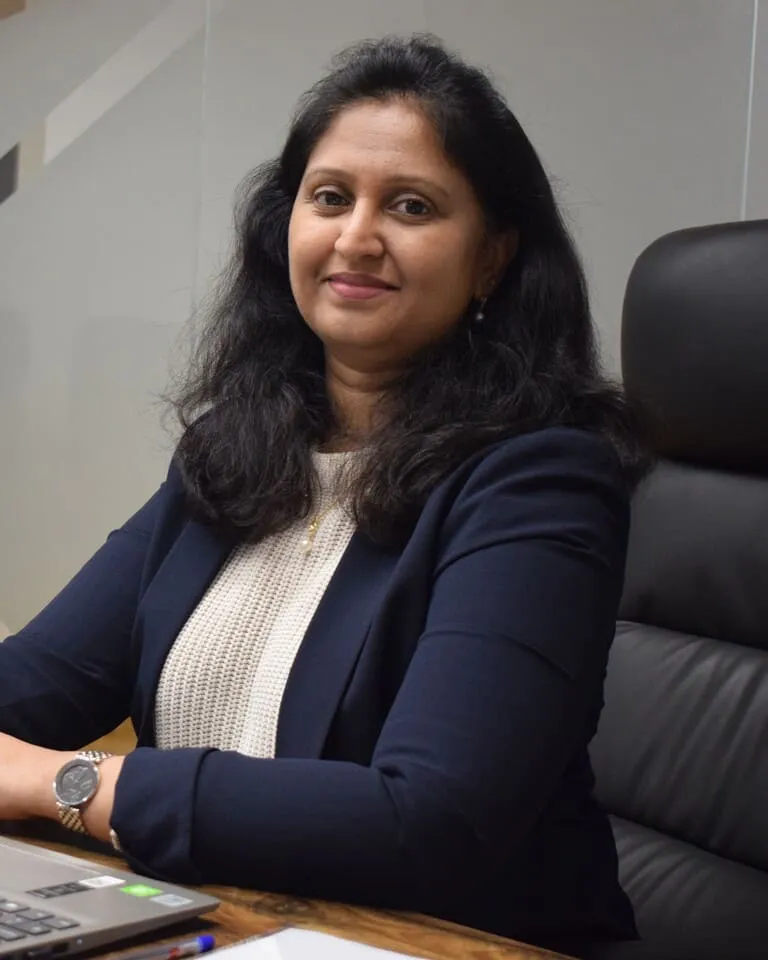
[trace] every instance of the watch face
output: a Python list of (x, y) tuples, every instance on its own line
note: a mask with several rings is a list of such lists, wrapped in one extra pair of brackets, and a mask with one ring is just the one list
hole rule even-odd
[(56, 794), (59, 801), (69, 806), (79, 806), (91, 798), (95, 792), (99, 782), (99, 775), (96, 766), (89, 761), (73, 760), (63, 767), (56, 779)]

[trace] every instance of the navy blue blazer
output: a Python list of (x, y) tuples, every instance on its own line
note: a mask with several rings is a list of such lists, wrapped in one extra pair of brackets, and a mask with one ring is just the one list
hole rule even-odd
[(163, 663), (176, 636), (235, 544), (233, 539), (190, 519), (176, 467), (156, 494), (107, 542), (52, 602), (22, 632), (0, 644), (0, 729), (28, 741), (71, 750), (104, 734), (130, 714), (138, 732), (139, 748), (127, 757), (118, 783), (112, 822), (134, 869), (186, 883), (222, 883), (419, 911), (541, 944), (568, 933), (617, 939), (635, 936), (631, 907), (618, 883), (616, 850), (607, 819), (591, 798), (593, 779), (587, 752), (602, 704), (603, 678), (621, 590), (628, 528), (628, 493), (616, 456), (605, 440), (586, 432), (555, 427), (502, 442), (467, 460), (433, 492), (405, 549), (384, 549), (355, 533), (311, 623), (290, 675), (280, 712), (275, 760), (212, 749), (157, 750), (154, 746), (154, 698)]

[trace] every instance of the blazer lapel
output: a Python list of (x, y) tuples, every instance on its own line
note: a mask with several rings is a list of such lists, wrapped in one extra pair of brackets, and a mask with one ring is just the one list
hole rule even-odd
[(307, 758), (320, 757), (333, 718), (366, 637), (372, 618), (388, 586), (391, 574), (400, 556), (398, 552), (377, 547), (357, 532), (352, 538), (330, 582), (305, 635), (292, 669), (282, 702), (277, 734), (276, 755), (280, 757)]
[(186, 526), (158, 570), (142, 599), (137, 616), (136, 630), (141, 639), (142, 650), (137, 688), (142, 698), (134, 715), (139, 714), (138, 737), (139, 745), (151, 744), (154, 740), (154, 711), (156, 690), (166, 657), (180, 630), (212, 581), (236, 543), (236, 537), (219, 534), (210, 527), (191, 521)]

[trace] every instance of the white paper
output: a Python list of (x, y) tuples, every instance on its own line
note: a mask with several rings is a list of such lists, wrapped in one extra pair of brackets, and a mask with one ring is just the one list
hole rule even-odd
[(327, 934), (298, 928), (290, 928), (267, 936), (253, 939), (215, 951), (215, 955), (221, 955), (222, 960), (391, 960), (402, 959), (408, 955), (362, 944)]

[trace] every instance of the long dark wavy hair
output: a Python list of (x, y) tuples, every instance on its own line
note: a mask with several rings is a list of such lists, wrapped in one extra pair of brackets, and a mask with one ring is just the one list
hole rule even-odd
[(466, 175), (481, 203), (489, 232), (519, 231), (519, 247), (485, 307), (485, 321), (479, 326), (467, 315), (445, 337), (417, 355), (382, 395), (382, 423), (370, 437), (350, 490), (358, 529), (380, 544), (401, 545), (412, 530), (429, 495), (446, 475), (473, 453), (505, 438), (552, 425), (569, 425), (601, 433), (613, 443), (631, 480), (641, 469), (642, 453), (634, 416), (619, 388), (607, 381), (600, 372), (583, 271), (538, 155), (512, 112), (485, 74), (446, 50), (435, 37), (420, 35), (360, 42), (335, 57), (332, 70), (302, 97), (280, 157), (257, 168), (242, 185), (236, 212), (236, 250), (209, 309), (192, 364), (172, 401), (184, 429), (175, 454), (193, 515), (254, 540), (281, 531), (309, 513), (317, 486), (311, 451), (329, 440), (338, 428), (325, 388), (323, 346), (299, 313), (289, 284), (288, 229), (293, 203), (311, 153), (338, 113), (353, 103), (403, 98), (418, 105), (435, 126), (450, 161)]

